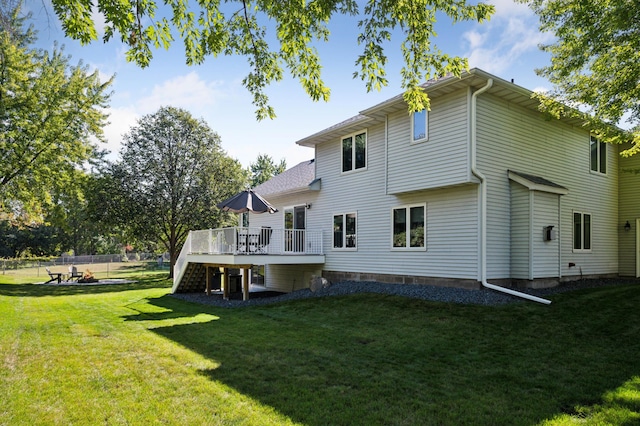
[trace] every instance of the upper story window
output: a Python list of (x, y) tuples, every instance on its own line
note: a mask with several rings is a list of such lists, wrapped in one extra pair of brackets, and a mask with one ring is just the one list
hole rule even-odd
[(597, 172), (605, 174), (606, 172), (607, 154), (607, 148), (606, 143), (602, 142), (596, 136), (590, 135), (590, 167), (591, 171)]
[(424, 110), (417, 112), (412, 113), (412, 142), (418, 142), (423, 141), (428, 139), (428, 112), (425, 108)]
[(338, 214), (333, 216), (333, 248), (338, 249), (344, 248), (347, 249), (354, 249), (357, 247), (356, 222), (356, 213), (347, 213), (345, 214)]
[(347, 172), (366, 168), (366, 155), (367, 135), (365, 131), (361, 133), (358, 133), (347, 136), (342, 139), (342, 172)]
[(392, 225), (393, 229), (392, 244), (392, 248), (425, 249), (426, 209), (426, 204), (419, 204), (394, 208), (392, 212)]
[(573, 251), (591, 251), (591, 235), (592, 233), (591, 214), (577, 212), (573, 212)]

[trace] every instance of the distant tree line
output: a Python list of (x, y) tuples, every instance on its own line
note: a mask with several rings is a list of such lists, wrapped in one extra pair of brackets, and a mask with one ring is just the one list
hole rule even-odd
[(203, 121), (193, 118), (188, 111), (167, 106), (140, 119), (123, 138), (120, 160), (109, 161), (94, 140), (102, 140), (112, 79), (102, 83), (97, 73), (89, 73), (87, 67), (70, 65), (70, 59), (57, 48), (51, 53), (34, 48), (35, 32), (27, 27), (17, 8), (10, 13), (0, 13), (0, 83), (0, 247), (0, 257), (57, 256), (65, 252), (77, 255), (118, 253), (122, 251), (169, 252), (173, 265), (189, 230), (234, 225), (238, 220), (236, 216), (216, 208), (216, 204), (250, 185), (258, 184), (283, 171), (286, 166), (284, 159), (277, 166), (271, 157), (260, 154), (255, 162), (245, 169), (222, 149), (220, 136)]

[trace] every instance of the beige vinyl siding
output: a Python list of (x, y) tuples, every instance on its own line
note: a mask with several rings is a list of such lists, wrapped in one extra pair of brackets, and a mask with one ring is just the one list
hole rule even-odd
[[(640, 272), (636, 268), (638, 251), (637, 242), (639, 230), (637, 226), (637, 220), (640, 219), (640, 190), (637, 189), (640, 185), (640, 174), (633, 172), (640, 169), (640, 155), (637, 154), (631, 157), (620, 159), (619, 191), (619, 199), (620, 207), (619, 211), (618, 228), (620, 241), (619, 258), (619, 275), (636, 277), (640, 276)], [(624, 231), (624, 225), (628, 221), (632, 228), (628, 231)], [(631, 146), (623, 145), (618, 148), (621, 151)]]
[[(591, 173), (589, 163), (589, 131), (582, 128), (573, 127), (555, 120), (548, 120), (541, 114), (523, 109), (488, 94), (478, 96), (478, 154), (477, 159), (478, 169), (487, 177), (488, 193), (488, 261), (488, 278), (505, 278), (509, 276), (510, 242), (510, 222), (508, 169), (543, 177), (567, 188), (570, 192), (562, 197), (562, 208), (559, 234), (562, 256), (562, 275), (597, 274), (616, 273), (618, 260), (617, 221), (611, 219), (618, 217), (617, 176), (618, 158), (608, 145), (607, 175)], [(592, 251), (588, 253), (574, 253), (572, 249), (572, 214), (574, 210), (592, 214), (593, 224)], [(569, 261), (575, 263), (576, 267), (568, 268)]]
[(389, 142), (388, 147), (388, 192), (394, 194), (461, 184), (469, 181), (468, 126), (467, 101), (466, 91), (462, 90), (445, 97), (431, 99), (431, 110), (428, 114), (428, 141), (412, 143), (411, 115), (404, 110), (390, 115), (388, 119)]
[(531, 279), (530, 250), (531, 237), (530, 224), (531, 220), (530, 203), (530, 191), (523, 186), (515, 182), (511, 182), (511, 254), (511, 277), (517, 279)]
[[(399, 195), (385, 195), (385, 158), (384, 123), (368, 127), (368, 157), (367, 170), (348, 174), (340, 174), (340, 139), (316, 146), (317, 177), (322, 178), (322, 189), (312, 207), (307, 213), (308, 226), (325, 230), (324, 235), (325, 270), (340, 272), (354, 272), (476, 279), (478, 274), (477, 248), (478, 232), (477, 185), (465, 185), (452, 188), (420, 191)], [(426, 251), (391, 250), (391, 211), (395, 207), (426, 202)], [(333, 215), (347, 213), (357, 213), (357, 247), (355, 251), (333, 250), (331, 235)]]
[(511, 278), (530, 280), (540, 278), (559, 277), (559, 240), (553, 240), (545, 241), (543, 237), (543, 227), (553, 226), (557, 233), (558, 227), (558, 203), (559, 195), (531, 190), (511, 181)]
[(319, 265), (282, 265), (270, 264), (265, 266), (265, 287), (275, 291), (289, 292), (301, 289), (308, 288), (312, 276), (321, 276), (322, 267)]
[[(328, 208), (323, 210), (324, 222), (322, 228), (330, 229), (333, 214), (350, 211), (357, 213), (357, 247), (356, 251), (335, 250), (330, 247), (330, 238), (325, 238), (325, 269), (332, 271), (411, 275), (431, 277), (445, 277), (475, 279), (477, 275), (477, 215), (476, 190), (472, 187), (461, 188), (449, 192), (443, 191), (426, 191), (400, 197), (385, 196), (367, 207), (349, 199), (343, 201), (339, 204), (328, 203)], [(392, 209), (395, 207), (426, 203), (426, 250), (417, 251), (391, 249), (391, 233)]]
[(559, 195), (542, 192), (533, 191), (533, 225), (532, 229), (533, 265), (533, 278), (546, 278), (559, 276), (559, 239), (547, 241), (543, 240), (543, 228), (547, 226), (553, 226), (557, 233), (558, 225), (558, 207)]
[[(267, 264), (264, 271), (264, 286), (272, 290), (287, 292), (308, 287), (312, 275), (321, 276), (322, 266), (314, 264), (310, 265), (289, 265)], [(267, 200), (280, 211), (273, 214), (250, 214), (250, 227), (256, 227), (267, 226), (277, 229), (284, 229), (284, 208), (311, 204), (312, 208), (307, 210), (306, 225), (306, 230), (319, 230), (321, 229), (308, 222), (313, 208), (316, 205), (318, 191), (304, 191), (298, 193), (281, 196), (271, 196)], [(329, 233), (322, 229), (323, 236), (323, 240), (329, 237)]]

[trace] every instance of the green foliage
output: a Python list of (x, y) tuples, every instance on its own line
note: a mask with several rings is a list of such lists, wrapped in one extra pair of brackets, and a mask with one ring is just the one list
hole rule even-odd
[(436, 36), (434, 25), (438, 14), (444, 14), (454, 22), (471, 20), (483, 23), (493, 13), (494, 7), (485, 3), (471, 4), (464, 0), (368, 0), (362, 15), (357, 0), (315, 0), (309, 1), (239, 0), (203, 0), (193, 4), (185, 0), (166, 0), (164, 9), (152, 0), (123, 1), (98, 0), (94, 3), (80, 0), (53, 0), (54, 10), (62, 22), (67, 35), (86, 44), (98, 38), (90, 9), (96, 4), (106, 21), (104, 42), (116, 37), (129, 46), (126, 58), (143, 67), (147, 67), (152, 59), (152, 47), (170, 47), (175, 35), (183, 40), (187, 64), (199, 64), (209, 55), (238, 55), (246, 58), (250, 70), (243, 83), (253, 97), (257, 119), (276, 117), (265, 90), (269, 84), (282, 80), (285, 69), (298, 81), (313, 100), (329, 100), (330, 91), (321, 78), (321, 64), (316, 45), (329, 39), (328, 24), (336, 15), (352, 17), (353, 25), (358, 25), (361, 33), (356, 41), (364, 48), (355, 65), (360, 68), (354, 75), (364, 81), (368, 90), (378, 90), (387, 84), (385, 69), (387, 58), (384, 51), (393, 31), (399, 30), (404, 37), (401, 48), (405, 64), (402, 70), (402, 87), (406, 89), (405, 97), (411, 110), (416, 111), (429, 106), (428, 97), (418, 86), (423, 80), (451, 73), (458, 76), (467, 66), (467, 60), (442, 53), (430, 40)]
[[(640, 70), (640, 9), (636, 5), (623, 0), (521, 0), (532, 8), (540, 18), (542, 30), (552, 32), (556, 37), (555, 42), (542, 48), (551, 54), (551, 64), (539, 70), (539, 74), (549, 79), (555, 86), (554, 91), (543, 98), (543, 107), (554, 115), (574, 116), (584, 119), (586, 123), (597, 135), (607, 142), (618, 143), (633, 141), (634, 145), (625, 155), (636, 154), (640, 149)], [(621, 124), (626, 120), (633, 130), (622, 133), (612, 126)], [(582, 111), (561, 107), (560, 102), (578, 108)]]
[(23, 226), (12, 223), (8, 221), (0, 221), (0, 258), (15, 258), (29, 256), (46, 256), (60, 253), (60, 230), (54, 226), (42, 224), (36, 225)]
[(387, 84), (386, 74), (384, 69), (387, 59), (384, 53), (384, 44), (390, 41), (392, 30), (400, 29), (405, 38), (401, 46), (404, 64), (401, 70), (402, 87), (406, 89), (404, 98), (412, 112), (430, 108), (429, 96), (418, 86), (426, 79), (437, 78), (450, 74), (459, 77), (462, 71), (468, 68), (468, 61), (464, 58), (447, 55), (431, 42), (431, 38), (437, 35), (435, 31), (436, 13), (443, 13), (454, 22), (472, 20), (481, 23), (489, 18), (494, 10), (493, 6), (482, 3), (468, 5), (466, 1), (448, 1), (416, 0), (408, 1), (386, 0), (370, 0), (365, 8), (366, 18), (358, 23), (361, 31), (358, 41), (364, 48), (364, 53), (357, 58), (356, 65), (360, 65), (360, 71), (353, 74), (366, 82), (367, 90), (379, 89)]
[(172, 266), (190, 229), (212, 228), (227, 225), (231, 217), (216, 207), (218, 202), (240, 191), (246, 185), (246, 176), (238, 161), (227, 156), (221, 148), (220, 138), (204, 121), (194, 119), (187, 111), (171, 107), (163, 107), (155, 113), (142, 117), (124, 138), (120, 161), (112, 165), (94, 183), (89, 210), (97, 220), (126, 228), (129, 235), (139, 239), (161, 242), (170, 254)]
[(41, 51), (29, 47), (35, 36), (31, 29), (23, 30), (21, 20), (17, 18), (18, 9), (12, 15), (10, 28), (6, 26), (0, 27), (0, 159), (0, 212), (12, 214), (23, 214), (41, 219), (43, 206), (52, 204), (52, 192), (60, 191), (74, 179), (76, 170), (95, 154), (97, 148), (92, 138), (102, 139), (102, 127), (106, 121), (105, 109), (110, 95), (107, 91), (111, 81), (101, 83), (97, 71), (91, 74), (80, 64), (74, 67), (69, 64), (70, 58), (64, 55), (62, 49), (54, 48), (52, 52)]
[(250, 164), (249, 169), (251, 177), (250, 186), (253, 188), (267, 181), (273, 177), (285, 171), (287, 166), (284, 157), (277, 166), (271, 156), (264, 154), (259, 154), (255, 162)]

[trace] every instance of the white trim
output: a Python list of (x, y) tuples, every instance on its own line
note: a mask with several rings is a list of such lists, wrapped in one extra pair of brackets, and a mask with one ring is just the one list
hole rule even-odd
[[(591, 133), (589, 136), (589, 167), (590, 173), (597, 175), (604, 176), (608, 175), (608, 168), (609, 153), (608, 144), (601, 141), (601, 139)], [(593, 139), (595, 139), (597, 143), (597, 170), (593, 170), (591, 167), (591, 144)], [(600, 169), (601, 159), (601, 148), (603, 148), (605, 153), (605, 170), (603, 173)]]
[[(592, 252), (593, 248), (593, 215), (584, 211), (572, 210), (571, 222), (572, 226), (572, 239), (571, 244), (573, 253), (588, 253)], [(581, 247), (584, 247), (584, 219), (585, 215), (588, 215), (590, 219), (589, 224), (590, 248), (588, 249), (581, 248), (577, 249), (575, 247), (575, 214), (580, 214), (582, 218), (581, 225), (582, 229), (581, 230)]]
[[(369, 152), (368, 145), (368, 129), (361, 131), (357, 131), (340, 137), (340, 142), (339, 146), (340, 152), (340, 173), (344, 175), (362, 171), (367, 170), (368, 166), (368, 156)], [(365, 157), (364, 159), (365, 163), (364, 167), (359, 168), (355, 168), (356, 158), (355, 140), (356, 136), (361, 134), (365, 134)], [(352, 169), (344, 171), (343, 169), (344, 161), (344, 154), (343, 141), (348, 138), (352, 138)]]
[(411, 143), (414, 144), (421, 143), (429, 140), (429, 110), (425, 109), (419, 112), (424, 111), (425, 115), (425, 136), (421, 138), (417, 139), (414, 138), (415, 134), (415, 116), (416, 112), (412, 112), (411, 117)]
[[(418, 203), (395, 206), (391, 208), (390, 221), (391, 236), (390, 245), (392, 251), (426, 251), (427, 247), (427, 202), (422, 203)], [(411, 247), (407, 244), (410, 243), (410, 227), (411, 223), (410, 218), (410, 209), (416, 207), (422, 207), (424, 212), (424, 224), (423, 222), (424, 233), (423, 238), (424, 242), (424, 246), (420, 247)], [(407, 213), (406, 219), (405, 240), (405, 246), (399, 247), (394, 246), (394, 219), (393, 212), (400, 209), (405, 209)]]
[[(358, 247), (358, 216), (357, 211), (350, 211), (352, 212), (336, 213), (332, 214), (332, 223), (331, 246), (331, 250), (336, 251), (357, 251)], [(346, 220), (348, 215), (355, 215), (356, 224), (355, 237), (355, 247), (347, 247), (346, 244), (347, 239), (346, 228)], [(334, 239), (335, 235), (335, 231), (333, 230), (334, 220), (336, 216), (342, 216), (343, 220), (343, 231), (342, 229), (343, 247), (335, 247), (335, 243)]]
[(534, 270), (535, 266), (534, 257), (534, 233), (532, 232), (534, 228), (535, 218), (535, 202), (534, 191), (528, 191), (529, 199), (529, 220), (528, 227), (529, 231), (528, 258), (528, 267), (529, 271), (528, 278), (531, 282), (534, 278)]
[(535, 191), (544, 192), (562, 195), (565, 195), (569, 193), (569, 189), (562, 187), (558, 187), (531, 182), (531, 181), (510, 170), (508, 172), (508, 178), (513, 181), (525, 187), (531, 191)]

